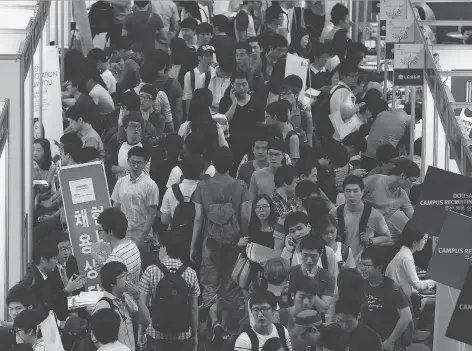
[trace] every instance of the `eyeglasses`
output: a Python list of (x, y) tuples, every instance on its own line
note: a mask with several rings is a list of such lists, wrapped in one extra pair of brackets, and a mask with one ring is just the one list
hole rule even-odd
[(374, 265), (361, 262), (359, 263), (359, 267), (364, 268), (370, 268), (375, 267)]
[(276, 157), (280, 157), (284, 155), (281, 153), (275, 153), (269, 152), (268, 155), (270, 157), (274, 157), (274, 158)]
[(128, 164), (131, 166), (135, 166), (133, 167), (140, 166), (144, 166), (145, 164), (145, 162), (143, 161), (128, 161)]
[(408, 177), (407, 179), (412, 183), (415, 183), (419, 180), (415, 177)]
[(132, 129), (138, 130), (142, 128), (141, 124), (128, 124), (128, 127)]
[(272, 308), (270, 307), (263, 307), (259, 308), (254, 308), (253, 307), (252, 312), (254, 315), (258, 315), (261, 311), (264, 315), (265, 314), (272, 310)]
[(148, 101), (152, 100), (152, 97), (150, 96), (140, 95), (139, 98), (140, 96), (140, 100)]
[(262, 211), (268, 209), (270, 209), (270, 205), (263, 205), (261, 206), (255, 206), (255, 210)]
[(63, 247), (61, 247), (59, 251), (62, 252), (70, 252), (72, 250), (72, 246), (70, 244), (69, 246)]

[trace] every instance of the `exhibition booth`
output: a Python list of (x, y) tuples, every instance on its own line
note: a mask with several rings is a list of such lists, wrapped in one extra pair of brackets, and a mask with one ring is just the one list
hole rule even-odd
[[(31, 254), (32, 216), (33, 211), (32, 190), (32, 141), (36, 137), (33, 131), (35, 122), (44, 127), (44, 135), (54, 146), (62, 134), (61, 71), (60, 63), (63, 59), (70, 40), (72, 19), (77, 25), (83, 47), (87, 47), (89, 31), (85, 10), (86, 1), (77, 1), (80, 10), (72, 9), (71, 0), (41, 0), (36, 3), (32, 1), (1, 1), (0, 6), (0, 99), (0, 163), (0, 279), (4, 284), (0, 292), (0, 301), (4, 301), (6, 292), (22, 278)], [(381, 5), (397, 4), (402, 10), (399, 18), (398, 12), (377, 11), (368, 0), (344, 1), (351, 10), (353, 22), (357, 23), (357, 29), (352, 32), (353, 39), (362, 39), (371, 50), (368, 68), (379, 73), (384, 73), (384, 92), (394, 109), (409, 101), (413, 104), (418, 100), (423, 101), (423, 114), (420, 124), (412, 124), (410, 131), (410, 154), (413, 155), (413, 141), (422, 136), (422, 180), (430, 166), (468, 176), (472, 174), (472, 141), (469, 136), (472, 124), (472, 46), (456, 44), (430, 44), (425, 36), (426, 27), (437, 28), (444, 26), (472, 26), (472, 21), (417, 21), (411, 0), (380, 0)], [(434, 344), (436, 350), (472, 350), (472, 346), (444, 337), (459, 291), (439, 283), (437, 290), (436, 318)], [(395, 86), (392, 77), (396, 77), (395, 84), (400, 82), (398, 71), (413, 69), (417, 78), (411, 85), (402, 83)], [(455, 7), (471, 0), (444, 1)], [(408, 35), (399, 36), (392, 32), (393, 27), (405, 31)], [(0, 302), (0, 320), (6, 313), (4, 305)], [(327, 0), (327, 13), (337, 1)], [(396, 47), (395, 57), (389, 57), (390, 47)], [(411, 56), (417, 50), (416, 61), (403, 59)], [(436, 0), (427, 2), (441, 3)]]

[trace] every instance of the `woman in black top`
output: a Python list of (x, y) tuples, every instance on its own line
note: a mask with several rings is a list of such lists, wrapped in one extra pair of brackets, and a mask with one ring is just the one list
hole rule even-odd
[(249, 241), (273, 249), (274, 247), (274, 241), (273, 234), (275, 225), (277, 220), (274, 209), (274, 205), (270, 197), (265, 194), (259, 194), (253, 202), (250, 222), (249, 225)]

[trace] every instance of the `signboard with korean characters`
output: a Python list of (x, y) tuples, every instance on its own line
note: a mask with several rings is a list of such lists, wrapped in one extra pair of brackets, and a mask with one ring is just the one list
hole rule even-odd
[[(472, 227), (472, 218), (450, 211), (448, 211), (440, 233), (439, 239), (429, 265), (427, 273), (430, 278), (437, 282), (456, 289), (460, 290), (462, 287), (469, 268), (472, 262), (472, 237), (469, 232)], [(454, 274), (451, 274), (451, 269), (453, 269)]]
[(389, 25), (392, 20), (401, 19), (407, 19), (408, 15), (408, 5), (407, 0), (380, 0), (379, 8), (380, 24), (380, 36), (386, 36), (386, 31), (387, 25)]
[(424, 44), (395, 44), (394, 71), (394, 85), (399, 86), (422, 86), (424, 82), (425, 51)]
[(91, 163), (62, 167), (59, 172), (59, 179), (62, 191), (62, 196), (70, 239), (73, 252), (78, 264), (79, 271), (84, 274), (87, 280), (86, 286), (89, 292), (99, 290), (100, 281), (95, 259), (92, 256), (92, 245), (97, 242), (101, 241), (98, 230), (97, 218), (102, 211), (111, 206), (107, 182), (103, 165), (99, 162), (91, 162)]
[(412, 17), (408, 19), (397, 19), (393, 20), (387, 25), (386, 32), (386, 59), (394, 59), (394, 45), (404, 43), (415, 43), (415, 36), (414, 21)]

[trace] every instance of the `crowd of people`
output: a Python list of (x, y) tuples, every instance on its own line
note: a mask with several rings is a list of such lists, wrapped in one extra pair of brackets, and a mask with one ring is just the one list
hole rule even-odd
[[(303, 7), (295, 0), (230, 2), (236, 15), (215, 14), (212, 1), (144, 1), (102, 0), (113, 8), (114, 21), (107, 35), (110, 47), (93, 49), (85, 56), (71, 48), (65, 55), (62, 98), (64, 133), (57, 143), (61, 154), (53, 158), (47, 132), (33, 141), (34, 180), (44, 181), (35, 186), (35, 217), (33, 258), (26, 276), (9, 291), (6, 302), (11, 320), (1, 321), (0, 350), (46, 350), (39, 326), (51, 310), (55, 313), (65, 350), (117, 350), (352, 351), (408, 350), (411, 344), (431, 341), (435, 282), (423, 278), (414, 260), (428, 243), (428, 234), (419, 232), (409, 224), (420, 191), (421, 137), (414, 142), (415, 157), (408, 156), (412, 108), (420, 120), (422, 105), (391, 108), (383, 95), (382, 77), (361, 68), (369, 51), (362, 43), (350, 40), (351, 21), (348, 8), (339, 3), (332, 8), (327, 25), (324, 0), (306, 0)], [(98, 236), (112, 248), (107, 260), (94, 263), (104, 295), (92, 309), (68, 310), (68, 298), (85, 290), (88, 281), (72, 252), (60, 189), (55, 182), (58, 168), (96, 161), (104, 164), (112, 205), (97, 216)], [(288, 53), (309, 60), (306, 82), (296, 75), (286, 75)]]

